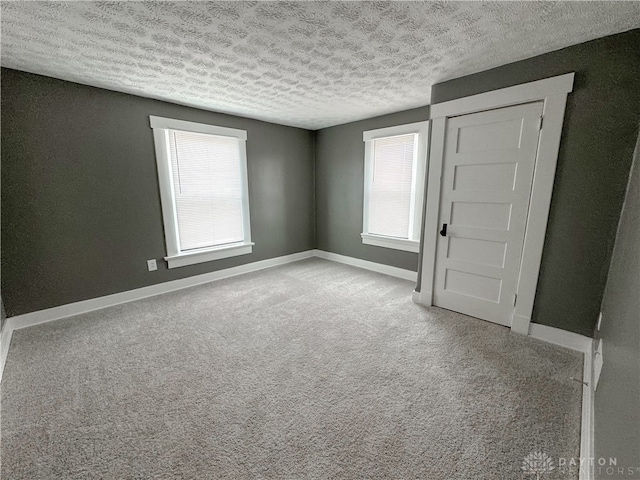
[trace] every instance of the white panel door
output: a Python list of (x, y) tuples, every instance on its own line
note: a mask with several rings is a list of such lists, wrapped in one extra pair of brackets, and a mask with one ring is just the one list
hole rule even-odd
[(539, 133), (543, 104), (538, 102), (465, 115), (448, 119), (446, 128), (439, 218), (440, 233), (437, 245), (433, 297), (434, 305), (505, 325), (510, 326), (513, 313)]

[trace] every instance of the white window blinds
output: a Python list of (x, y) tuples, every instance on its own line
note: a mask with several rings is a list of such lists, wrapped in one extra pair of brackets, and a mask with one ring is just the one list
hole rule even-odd
[(406, 239), (410, 238), (412, 230), (414, 174), (417, 150), (416, 134), (407, 134), (373, 140), (373, 164), (369, 195), (368, 233)]
[(185, 251), (234, 243), (243, 241), (242, 185), (238, 139), (233, 137), (219, 136), (175, 130), (168, 130), (170, 156), (178, 231), (178, 239), (180, 251)]

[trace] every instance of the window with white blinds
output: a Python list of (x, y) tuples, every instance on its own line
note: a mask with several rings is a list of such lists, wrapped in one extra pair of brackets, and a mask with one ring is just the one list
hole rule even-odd
[(252, 244), (250, 238), (246, 168), (245, 131), (156, 117), (150, 117), (155, 139), (167, 249), (167, 260), (169, 268), (250, 253)]
[(169, 135), (176, 213), (178, 221), (178, 237), (180, 250), (184, 251), (239, 242), (243, 241), (241, 175), (239, 161), (238, 139), (234, 138), (173, 130), (169, 130)]
[(413, 178), (416, 164), (417, 146), (415, 133), (373, 140), (373, 162), (371, 184), (369, 192), (368, 233), (406, 239), (410, 238), (412, 219), (412, 201), (414, 185)]
[(363, 243), (380, 246), (418, 252), (419, 242), (426, 157), (427, 121), (419, 123), (364, 132), (363, 138), (365, 142), (365, 191), (362, 235)]

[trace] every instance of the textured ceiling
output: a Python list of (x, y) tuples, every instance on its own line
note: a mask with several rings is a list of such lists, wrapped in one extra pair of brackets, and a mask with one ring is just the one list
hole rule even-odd
[(2, 66), (123, 92), (310, 129), (319, 128), (429, 104), (431, 86), (435, 83), (640, 26), (640, 2), (240, 2), (2, 2)]

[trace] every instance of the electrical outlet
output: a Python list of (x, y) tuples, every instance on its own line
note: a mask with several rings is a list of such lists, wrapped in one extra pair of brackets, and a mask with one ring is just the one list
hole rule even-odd
[(147, 260), (148, 270), (149, 271), (153, 271), (157, 270), (157, 266), (156, 259), (149, 259), (151, 260)]
[(603, 316), (602, 312), (600, 312), (597, 324), (597, 331), (600, 331), (601, 328), (601, 324)]

